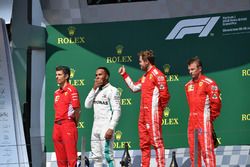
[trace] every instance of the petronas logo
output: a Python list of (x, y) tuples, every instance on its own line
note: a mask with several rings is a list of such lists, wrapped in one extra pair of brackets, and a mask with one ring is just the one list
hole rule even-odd
[(67, 31), (68, 29), (68, 34), (71, 36), (75, 35), (76, 31), (76, 28), (72, 26), (68, 27)]
[(170, 112), (170, 108), (168, 107), (166, 107), (164, 111), (164, 116), (167, 117), (168, 117)]
[(115, 132), (115, 139), (119, 141), (120, 140), (122, 136), (122, 132), (118, 130), (118, 131)]
[(117, 45), (116, 47), (116, 51), (117, 55), (121, 55), (123, 52), (123, 48), (125, 48), (121, 45)]
[(117, 88), (118, 90), (119, 95), (121, 96), (123, 92), (123, 89), (121, 88)]
[(169, 64), (165, 64), (164, 63), (163, 68), (165, 74), (169, 73), (170, 69), (171, 66)]
[(70, 70), (70, 78), (73, 78), (75, 74), (76, 70), (72, 68)]

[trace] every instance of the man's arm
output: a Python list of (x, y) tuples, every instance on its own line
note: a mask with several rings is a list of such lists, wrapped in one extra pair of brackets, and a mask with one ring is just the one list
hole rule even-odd
[(170, 98), (170, 95), (168, 89), (167, 81), (165, 76), (163, 75), (158, 75), (156, 76), (155, 77), (155, 83), (158, 88), (160, 95), (160, 101), (162, 109), (164, 110), (167, 105)]
[(123, 78), (125, 82), (130, 89), (131, 91), (136, 92), (140, 91), (141, 89), (141, 79), (135, 83), (134, 83), (130, 77), (126, 72), (126, 70), (124, 66), (123, 66), (121, 67), (120, 67), (118, 71)]
[(220, 115), (221, 105), (220, 91), (216, 83), (215, 82), (211, 82), (213, 83), (209, 84), (208, 89), (208, 94), (210, 101), (210, 119), (212, 122)]
[(79, 94), (76, 88), (74, 87), (70, 90), (72, 91), (71, 94), (71, 100), (72, 108), (70, 106), (71, 110), (73, 108), (73, 112), (72, 115), (77, 126), (80, 116), (81, 109), (80, 106), (80, 101)]
[(94, 97), (95, 99), (95, 90), (92, 88), (85, 100), (85, 107), (88, 108), (92, 108)]
[(80, 118), (80, 114), (81, 110), (80, 107), (78, 108), (74, 108), (74, 116), (76, 125), (78, 125), (79, 120)]
[(116, 90), (111, 92), (111, 96), (109, 98), (109, 102), (112, 113), (112, 117), (110, 121), (109, 128), (106, 133), (105, 136), (106, 139), (111, 139), (115, 128), (117, 125), (121, 114), (120, 97), (118, 90), (119, 89), (114, 89)]

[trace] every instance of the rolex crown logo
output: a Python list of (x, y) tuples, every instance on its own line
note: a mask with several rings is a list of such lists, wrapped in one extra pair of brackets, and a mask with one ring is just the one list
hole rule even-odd
[(170, 112), (170, 108), (168, 107), (166, 107), (164, 111), (164, 116), (167, 117), (168, 117)]
[(117, 55), (121, 55), (123, 51), (123, 48), (125, 48), (121, 45), (117, 45), (116, 47), (116, 51)]
[(122, 88), (118, 88), (118, 92), (120, 96), (122, 95), (123, 91), (123, 89)]
[(163, 66), (164, 72), (165, 74), (169, 73), (170, 69), (170, 65), (168, 64), (164, 64)]
[(71, 26), (69, 27), (68, 27), (67, 31), (68, 29), (68, 34), (71, 36), (75, 35), (76, 29), (75, 27)]
[(70, 70), (70, 78), (73, 78), (75, 74), (75, 72), (76, 70), (72, 68)]
[(116, 140), (120, 140), (122, 136), (122, 132), (118, 130), (118, 131), (115, 132), (115, 138)]

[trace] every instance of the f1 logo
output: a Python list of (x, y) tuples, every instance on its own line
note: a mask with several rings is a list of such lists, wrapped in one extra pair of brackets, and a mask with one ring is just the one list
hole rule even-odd
[(173, 29), (165, 39), (166, 40), (178, 39), (182, 39), (185, 35), (190, 34), (194, 34), (198, 33), (199, 35), (199, 37), (206, 37), (212, 29), (218, 20), (219, 20), (220, 16), (216, 16), (218, 17), (208, 17), (204, 18), (188, 19), (179, 21)]

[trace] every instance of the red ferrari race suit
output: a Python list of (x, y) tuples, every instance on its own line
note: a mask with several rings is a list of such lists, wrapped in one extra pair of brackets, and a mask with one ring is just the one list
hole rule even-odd
[(194, 133), (195, 129), (198, 129), (198, 167), (201, 167), (201, 154), (202, 156), (206, 167), (215, 167), (216, 163), (214, 151), (214, 145), (212, 136), (213, 126), (213, 121), (219, 116), (221, 107), (220, 91), (218, 87), (214, 81), (207, 77), (203, 75), (201, 75), (196, 82), (192, 80), (188, 82), (185, 86), (185, 90), (190, 110), (188, 128), (188, 139), (190, 150), (190, 156), (192, 167), (194, 167)]
[(140, 148), (142, 152), (142, 167), (150, 167), (150, 146), (153, 145), (156, 152), (156, 159), (158, 167), (165, 167), (165, 153), (164, 144), (162, 136), (162, 118), (163, 112), (168, 102), (170, 97), (167, 84), (166, 78), (164, 74), (158, 69), (153, 65), (152, 68), (141, 77), (138, 82), (134, 83), (133, 82), (127, 73), (125, 73), (122, 75), (126, 83), (130, 89), (134, 92), (142, 91), (141, 92), (140, 112), (138, 124), (139, 132), (140, 144)]
[(55, 116), (53, 134), (53, 140), (56, 154), (58, 167), (75, 167), (77, 163), (77, 144), (78, 134), (76, 124), (74, 117), (74, 114), (76, 114), (74, 110), (76, 108), (80, 108), (80, 102), (78, 93), (77, 89), (68, 83), (63, 89), (59, 89), (55, 91), (54, 98), (54, 102)]

